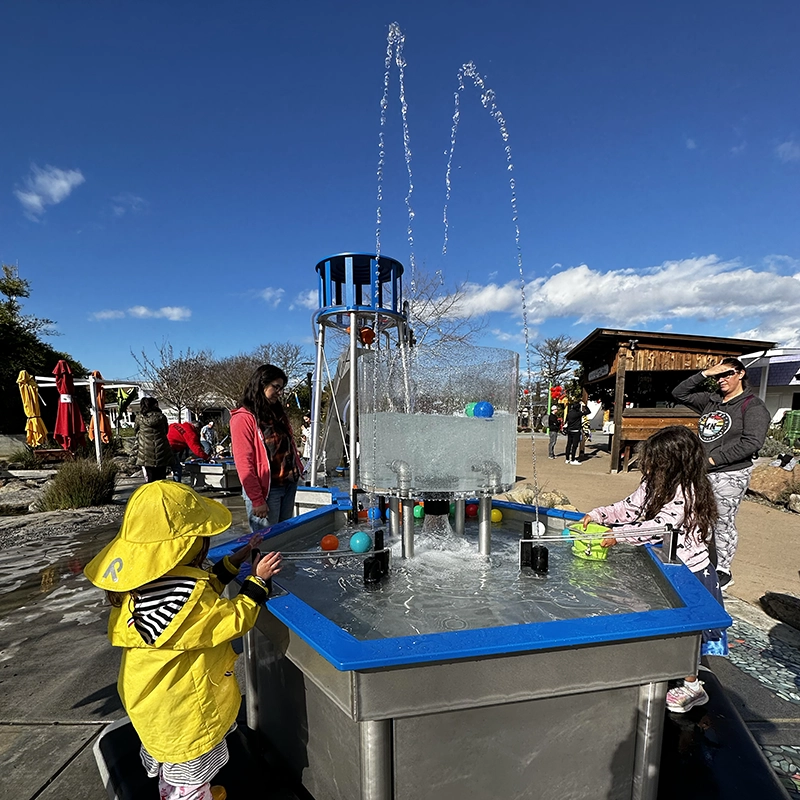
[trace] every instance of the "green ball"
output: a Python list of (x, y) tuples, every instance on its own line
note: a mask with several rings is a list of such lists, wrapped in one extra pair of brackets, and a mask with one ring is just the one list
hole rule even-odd
[(452, 501), (449, 505), (449, 513), (450, 517), (455, 515), (456, 504)]
[(413, 514), (415, 518), (420, 519), (424, 518), (425, 514), (424, 507), (421, 505), (415, 505), (413, 510)]
[(472, 402), (467, 404), (465, 408), (465, 412), (466, 416), (470, 417), (474, 417), (474, 409), (477, 404), (476, 402)]

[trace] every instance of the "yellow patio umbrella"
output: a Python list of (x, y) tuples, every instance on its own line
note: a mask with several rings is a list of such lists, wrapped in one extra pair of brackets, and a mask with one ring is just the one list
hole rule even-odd
[(28, 446), (37, 447), (45, 441), (48, 432), (41, 416), (38, 389), (35, 379), (27, 371), (23, 370), (19, 373), (17, 380), (19, 387), (24, 410), (27, 417), (26, 428), (26, 439)]

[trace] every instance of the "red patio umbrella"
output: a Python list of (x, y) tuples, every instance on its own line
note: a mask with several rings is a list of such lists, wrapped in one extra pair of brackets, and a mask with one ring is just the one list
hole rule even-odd
[(53, 371), (56, 383), (56, 387), (60, 395), (56, 423), (54, 431), (54, 438), (65, 450), (74, 451), (79, 446), (85, 444), (85, 424), (74, 400), (74, 386), (71, 370), (68, 363), (63, 359), (58, 361)]

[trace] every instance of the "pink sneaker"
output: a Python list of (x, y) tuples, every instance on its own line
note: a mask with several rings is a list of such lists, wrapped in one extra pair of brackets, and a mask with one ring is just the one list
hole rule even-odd
[(703, 682), (697, 679), (694, 683), (685, 681), (677, 687), (669, 690), (666, 696), (666, 706), (668, 710), (677, 713), (685, 713), (695, 706), (704, 704), (708, 702), (709, 698), (703, 687)]

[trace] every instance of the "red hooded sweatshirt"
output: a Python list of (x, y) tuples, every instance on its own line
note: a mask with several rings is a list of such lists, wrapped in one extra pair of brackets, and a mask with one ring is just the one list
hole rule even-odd
[(170, 447), (174, 451), (179, 452), (187, 448), (191, 450), (193, 454), (200, 458), (206, 460), (208, 456), (203, 449), (200, 442), (199, 433), (199, 428), (194, 424), (188, 422), (184, 423), (173, 423), (169, 425), (167, 435)]

